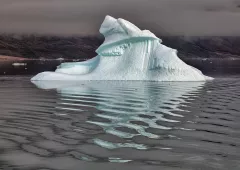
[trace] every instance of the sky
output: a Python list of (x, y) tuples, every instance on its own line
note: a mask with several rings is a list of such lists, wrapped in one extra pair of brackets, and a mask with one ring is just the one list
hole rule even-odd
[(105, 16), (110, 15), (116, 18), (123, 18), (135, 24), (141, 29), (147, 29), (158, 35), (204, 36), (240, 36), (240, 0), (0, 0), (0, 33), (29, 33), (48, 34), (71, 35), (97, 35), (99, 34), (98, 30)]

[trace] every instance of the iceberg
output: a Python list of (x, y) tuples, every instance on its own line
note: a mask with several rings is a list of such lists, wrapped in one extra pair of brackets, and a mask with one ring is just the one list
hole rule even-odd
[(177, 55), (177, 50), (168, 47), (162, 44), (162, 40), (157, 37), (151, 32), (148, 30), (142, 30), (130, 22), (120, 18), (116, 19), (110, 16), (106, 16), (100, 28), (100, 33), (104, 35), (105, 40), (101, 46), (96, 51), (98, 55), (92, 59), (82, 62), (71, 62), (63, 63), (59, 66), (57, 68), (55, 72), (43, 72), (38, 74), (31, 79), (32, 81), (55, 80), (75, 81), (78, 80), (133, 80), (156, 81), (205, 81), (212, 78), (203, 75), (201, 71), (183, 62)]

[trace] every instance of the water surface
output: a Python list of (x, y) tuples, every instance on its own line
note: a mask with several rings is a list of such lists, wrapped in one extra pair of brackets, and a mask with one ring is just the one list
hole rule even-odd
[(1, 78), (0, 87), (0, 169), (45, 169), (58, 170), (103, 169), (108, 170), (117, 169), (180, 170), (224, 170), (228, 169), (235, 170), (240, 170), (240, 82), (240, 78), (217, 79), (211, 82), (146, 82), (130, 81), (126, 82), (114, 81), (64, 82), (49, 82), (33, 84), (29, 82), (29, 78), (16, 77), (12, 78)]

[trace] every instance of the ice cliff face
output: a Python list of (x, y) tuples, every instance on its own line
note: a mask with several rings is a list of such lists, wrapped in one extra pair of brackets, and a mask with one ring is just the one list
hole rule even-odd
[(205, 76), (198, 70), (188, 65), (178, 58), (177, 51), (161, 44), (161, 40), (148, 30), (141, 30), (131, 23), (123, 19), (116, 19), (110, 16), (106, 16), (106, 17), (100, 28), (100, 33), (104, 35), (105, 39), (104, 43), (96, 50), (99, 55), (90, 60), (83, 62), (64, 63), (59, 66), (55, 72), (44, 72), (39, 74), (32, 78), (33, 82), (35, 80), (139, 80), (162, 81), (204, 81), (209, 78)]

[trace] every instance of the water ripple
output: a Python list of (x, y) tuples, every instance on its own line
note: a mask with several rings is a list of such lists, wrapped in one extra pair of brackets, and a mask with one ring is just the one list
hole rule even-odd
[(228, 80), (217, 80), (205, 83), (199, 82), (167, 82), (163, 83), (155, 82), (124, 82), (116, 81), (100, 82), (96, 81), (88, 82), (40, 82), (36, 84), (39, 88), (26, 81), (3, 81), (0, 85), (0, 109), (0, 168), (25, 169), (80, 169), (102, 169), (140, 169), (159, 169), (170, 170), (202, 169), (211, 170), (240, 169), (240, 114), (240, 98), (239, 79), (232, 79)]

